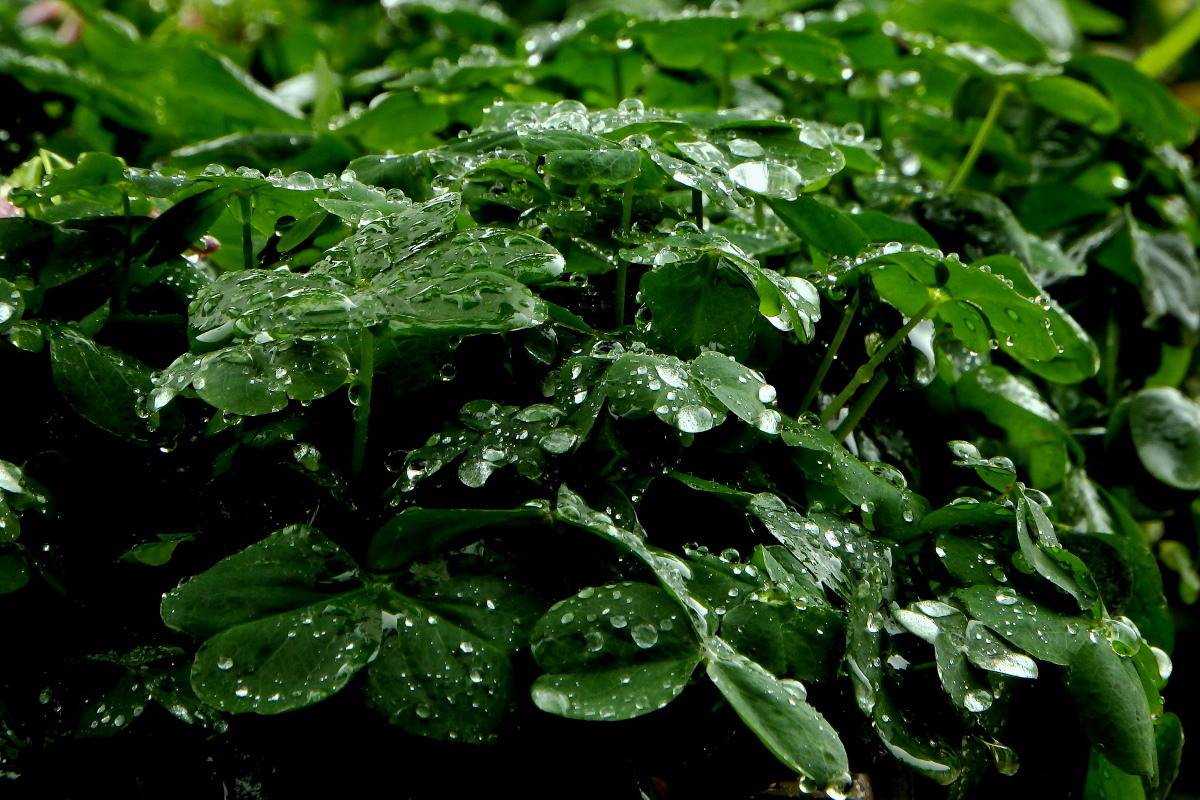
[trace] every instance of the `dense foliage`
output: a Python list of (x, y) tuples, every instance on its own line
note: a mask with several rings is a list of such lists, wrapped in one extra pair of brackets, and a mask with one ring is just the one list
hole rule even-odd
[(1119, 17), (1083, 0), (746, 1), (695, 8), (659, 3), (494, 6), (472, 2), (98, 4), (0, 3), (0, 85), (6, 96), (0, 235), (0, 344), (9, 424), (0, 463), (0, 592), (9, 648), (0, 671), (0, 761), (17, 789), (64, 798), (97, 784), (128, 796), (304, 797), (391, 781), (398, 797), (459, 795), (458, 781), (564, 797), (740, 797), (801, 776), (792, 793), (881, 796), (1165, 798), (1178, 769), (1195, 652), (1174, 643), (1200, 591), (1193, 517), (1200, 513), (1200, 262), (1200, 192), (1189, 156), (1198, 118), (1157, 81), (1200, 34), (1195, 14), (1133, 64)]

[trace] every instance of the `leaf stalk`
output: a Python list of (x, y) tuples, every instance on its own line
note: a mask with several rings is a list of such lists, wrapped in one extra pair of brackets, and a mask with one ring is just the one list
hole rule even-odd
[(351, 474), (355, 477), (361, 475), (365, 461), (374, 373), (375, 335), (370, 329), (364, 329), (360, 336), (359, 363), (358, 372), (355, 380), (358, 389), (356, 405), (354, 409), (354, 434), (351, 464)]
[(254, 264), (253, 235), (251, 222), (252, 214), (252, 197), (248, 194), (239, 194), (239, 201), (242, 218), (242, 244), (244, 269), (249, 270), (253, 268)]
[(861, 296), (856, 290), (844, 312), (830, 344), (825, 353), (814, 377), (802, 400), (797, 413), (802, 414), (809, 408), (816, 397), (846, 335), (858, 308)]
[(1155, 43), (1144, 50), (1134, 62), (1135, 67), (1144, 74), (1153, 78), (1157, 78), (1173, 66), (1191, 50), (1200, 39), (1200, 5), (1193, 8), (1176, 21), (1168, 31)]
[(892, 351), (899, 347), (917, 325), (926, 318), (941, 301), (941, 297), (933, 297), (875, 352), (866, 363), (861, 366), (843, 389), (825, 409), (820, 416), (820, 425), (827, 425), (838, 413), (861, 386), (871, 382), (878, 368)]
[(978, 129), (966, 155), (946, 188), (946, 194), (953, 194), (957, 192), (970, 174), (991, 132), (995, 126), (1007, 96), (1012, 87), (1006, 83), (999, 86), (983, 121)]
[[(616, 254), (617, 266), (615, 297), (615, 327), (622, 327), (625, 321), (628, 274), (628, 264), (621, 259), (619, 252)], [(631, 188), (627, 185), (624, 189), (622, 196), (620, 231), (624, 234), (630, 233), (632, 224), (632, 216), (633, 194)]]

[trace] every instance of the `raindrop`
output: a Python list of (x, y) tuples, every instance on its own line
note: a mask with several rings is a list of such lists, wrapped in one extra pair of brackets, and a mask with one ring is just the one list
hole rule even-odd
[(714, 418), (712, 412), (704, 406), (689, 404), (679, 409), (676, 415), (676, 424), (680, 431), (691, 433), (700, 433), (711, 429), (714, 425)]
[(1009, 606), (1016, 604), (1018, 602), (1018, 598), (1014, 590), (1007, 588), (1001, 588), (996, 591), (995, 596), (996, 602), (1002, 605)]
[(643, 623), (635, 626), (631, 629), (631, 637), (633, 641), (639, 648), (646, 649), (654, 646), (657, 642), (659, 637), (658, 630), (655, 626)]

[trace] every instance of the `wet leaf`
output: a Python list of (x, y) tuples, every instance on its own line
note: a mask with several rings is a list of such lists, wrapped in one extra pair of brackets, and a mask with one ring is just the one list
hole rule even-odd
[(1156, 478), (1173, 487), (1190, 490), (1200, 488), (1200, 406), (1172, 387), (1144, 389), (1133, 397), (1129, 411), (1130, 430), (1142, 465)]
[(400, 568), (417, 558), (434, 554), (466, 534), (488, 529), (524, 526), (545, 520), (545, 511), (535, 505), (510, 510), (409, 508), (385, 523), (372, 539), (368, 552), (368, 560), (373, 568), (386, 571)]
[(778, 680), (759, 665), (743, 657), (719, 657), (708, 660), (707, 669), (710, 678), (742, 719), (780, 760), (792, 769), (810, 778), (822, 786), (837, 787), (849, 782), (849, 764), (845, 749), (837, 733), (821, 714), (806, 702), (804, 691), (798, 684)]
[(665, 706), (683, 690), (701, 657), (698, 641), (676, 601), (660, 588), (647, 584), (628, 582), (586, 589), (551, 607), (539, 621), (531, 637), (532, 652), (540, 667), (548, 672), (533, 683), (533, 701), (544, 711), (576, 719), (620, 720), (640, 716)]
[(969, 614), (1035, 658), (1064, 666), (1070, 663), (1074, 654), (1088, 639), (1090, 623), (1081, 617), (1060, 614), (1007, 588), (985, 585), (956, 590), (952, 595), (965, 604)]
[(55, 384), (69, 404), (84, 417), (97, 426), (124, 439), (145, 441), (150, 437), (145, 424), (136, 411), (139, 397), (147, 395), (152, 386), (151, 370), (129, 357), (64, 328), (50, 337), (50, 361)]
[(635, 150), (614, 149), (591, 150), (556, 150), (546, 155), (545, 169), (547, 174), (571, 184), (591, 184), (608, 187), (622, 185), (636, 177), (641, 171), (641, 153)]
[(1081, 720), (1095, 748), (1112, 764), (1128, 774), (1145, 777), (1154, 785), (1158, 780), (1158, 764), (1153, 726), (1145, 697), (1131, 663), (1117, 654), (1105, 639), (1084, 641), (1070, 660), (1066, 679)]
[[(467, 580), (446, 588), (430, 598), (410, 598), (391, 590), (383, 607), (384, 635), (378, 657), (370, 665), (366, 689), (370, 702), (392, 722), (412, 732), (437, 739), (476, 742), (488, 740), (508, 707), (512, 691), (509, 653), (522, 642), (528, 605), (500, 581), (478, 583)], [(502, 631), (493, 627), (500, 622)]]

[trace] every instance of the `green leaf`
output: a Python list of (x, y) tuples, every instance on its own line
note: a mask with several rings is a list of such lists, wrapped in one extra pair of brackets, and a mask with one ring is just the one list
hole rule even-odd
[(341, 690), (358, 671), (374, 658), (380, 646), (381, 628), (379, 609), (366, 593), (353, 591), (235, 625), (209, 638), (197, 653), (192, 669), (192, 685), (200, 699), (224, 711), (275, 714), (311, 705)]
[(135, 546), (121, 556), (123, 560), (140, 563), (150, 566), (162, 566), (170, 561), (178, 545), (195, 539), (196, 534), (192, 532), (170, 534), (158, 534), (157, 541), (146, 542)]
[(1111, 800), (1117, 798), (1124, 800), (1146, 800), (1143, 778), (1127, 773), (1117, 768), (1096, 748), (1091, 747), (1087, 777), (1084, 794), (1084, 800)]
[(1129, 224), (1132, 238), (1132, 257), (1140, 275), (1143, 300), (1147, 313), (1146, 325), (1154, 324), (1162, 317), (1170, 314), (1191, 330), (1200, 330), (1200, 265), (1192, 241), (1183, 233), (1150, 234), (1131, 220)]
[(360, 152), (388, 152), (407, 153), (436, 145), (438, 141), (434, 134), (446, 128), (450, 122), (447, 106), (427, 93), (408, 90), (380, 94), (375, 96), (368, 109), (336, 130), (337, 134), (361, 142)]
[(235, 345), (197, 357), (183, 355), (154, 378), (155, 387), (149, 397), (150, 409), (161, 409), (177, 394), (190, 385), (203, 400), (226, 412), (250, 416), (272, 413), (285, 407), (289, 398), (306, 402), (322, 397), (345, 384), (349, 380), (350, 364), (345, 349), (331, 342), (316, 342), (293, 340), (262, 345), (254, 344)]
[(1155, 724), (1155, 735), (1158, 759), (1158, 798), (1165, 800), (1170, 796), (1172, 786), (1176, 779), (1180, 770), (1184, 739), (1184, 733), (1179, 716), (1167, 711)]
[(1062, 549), (1051, 522), (1046, 514), (1043, 506), (1050, 504), (1043, 494), (1026, 489), (1023, 484), (1018, 483), (1014, 491), (1017, 498), (1016, 535), (1026, 571), (1035, 571), (1048, 581), (1076, 599), (1081, 609), (1085, 609), (1099, 598), (1095, 583), (1085, 565), (1074, 555)]
[(878, 471), (854, 457), (828, 431), (813, 424), (784, 417), (781, 432), (785, 444), (797, 448), (795, 461), (807, 478), (833, 489), (864, 514), (864, 523), (890, 537), (903, 541), (921, 535), (919, 523), (928, 511), (928, 502), (908, 489), (902, 476), (892, 468), (879, 467)]
[(841, 81), (842, 65), (838, 58), (844, 54), (841, 44), (836, 39), (805, 30), (762, 30), (753, 32), (746, 37), (746, 43), (765, 49), (778, 58), (790, 70), (800, 75), (828, 83), (837, 83)]
[(1004, 583), (1001, 579), (1007, 577), (1004, 569), (997, 564), (998, 556), (994, 548), (990, 548), (982, 542), (972, 538), (943, 533), (936, 540), (935, 552), (941, 564), (954, 579), (964, 586), (995, 583)]
[(1074, 58), (1069, 66), (1083, 73), (1096, 82), (1130, 125), (1143, 132), (1153, 144), (1170, 143), (1183, 146), (1193, 138), (1195, 128), (1180, 104), (1161, 84), (1139, 72), (1130, 62), (1097, 54)]
[(604, 384), (611, 410), (618, 415), (631, 418), (640, 418), (652, 415), (667, 424), (687, 433), (699, 433), (709, 430), (724, 421), (726, 413), (723, 407), (691, 374), (686, 364), (673, 356), (631, 352), (621, 356), (605, 371)]
[(984, 584), (954, 591), (953, 596), (965, 604), (970, 615), (990, 628), (1018, 647), (1036, 658), (1063, 666), (1069, 664), (1076, 651), (1088, 640), (1090, 623), (1081, 617), (1064, 615), (1025, 597), (1008, 588)]
[(136, 672), (127, 671), (112, 689), (103, 696), (100, 701), (89, 706), (80, 719), (76, 735), (83, 738), (112, 736), (129, 726), (135, 719), (143, 713), (150, 699), (150, 692)]
[(803, 241), (827, 253), (839, 255), (853, 256), (865, 249), (871, 240), (856, 223), (855, 218), (809, 196), (802, 196), (792, 200), (768, 198), (767, 203), (784, 224)]
[(576, 446), (581, 434), (569, 424), (568, 416), (561, 408), (547, 404), (537, 404), (523, 408), (503, 406), (483, 399), (465, 404), (459, 412), (463, 427), (432, 436), (425, 446), (411, 452), (405, 461), (405, 476), (396, 485), (405, 492), (463, 454), (457, 472), (460, 482), (474, 488), (482, 487), (496, 470), (512, 464), (523, 477), (536, 478), (541, 474), (546, 454), (561, 455)]
[(205, 85), (204, 102), (205, 107), (219, 108), (222, 116), (251, 123), (260, 128), (280, 130), (302, 130), (303, 116), (276, 93), (265, 87), (239, 66), (225, 56), (202, 47), (194, 47), (178, 50), (173, 67), (177, 74), (196, 85)]
[(916, 608), (923, 609), (925, 613), (911, 609), (898, 609), (892, 613), (896, 620), (911, 632), (933, 644), (938, 675), (944, 690), (956, 705), (971, 713), (980, 713), (989, 709), (994, 701), (994, 696), (977, 672), (972, 669), (966, 657), (966, 619), (953, 608), (936, 601), (928, 600), (914, 604)]
[(152, 389), (151, 373), (148, 368), (129, 357), (94, 342), (65, 328), (50, 336), (50, 355), (53, 378), (57, 387), (72, 408), (98, 427), (124, 439), (144, 442), (149, 436), (145, 423), (137, 413), (137, 400)]
[(1131, 662), (1119, 656), (1105, 639), (1084, 641), (1070, 660), (1066, 681), (1085, 731), (1096, 749), (1116, 767), (1129, 774), (1147, 778), (1152, 785), (1158, 783), (1158, 766), (1153, 725), (1145, 696)]
[(845, 167), (846, 159), (824, 131), (814, 126), (756, 120), (716, 115), (685, 115), (684, 119), (701, 128), (708, 128), (703, 141), (676, 142), (676, 147), (698, 166), (714, 174), (728, 177), (736, 186), (763, 197), (793, 200), (807, 187), (827, 180)]
[(1129, 423), (1132, 437), (1142, 464), (1150, 474), (1167, 485), (1186, 490), (1200, 489), (1200, 406), (1173, 387), (1163, 387), (1142, 390), (1133, 396), (1129, 408)]
[(126, 181), (125, 163), (118, 158), (104, 153), (94, 152), (86, 152), (81, 155), (73, 167), (55, 171), (47, 182), (33, 190), (37, 197), (47, 199), (84, 190), (102, 190), (108, 188), (119, 196), (119, 192), (114, 185)]
[(608, 187), (619, 186), (633, 179), (640, 173), (642, 156), (638, 150), (614, 149), (590, 150), (557, 150), (546, 155), (545, 170), (547, 174), (571, 184), (590, 184)]
[(806, 702), (804, 691), (798, 683), (778, 680), (759, 665), (735, 653), (709, 658), (706, 668), (709, 676), (743, 721), (785, 765), (811, 779), (822, 787), (837, 788), (849, 782), (849, 764), (847, 754), (838, 734), (822, 715)]
[(782, 419), (780, 412), (775, 408), (776, 390), (769, 384), (761, 373), (743, 366), (732, 358), (712, 351), (705, 351), (687, 364), (691, 374), (726, 408), (746, 423), (765, 433), (774, 435), (779, 432)]
[(664, 707), (682, 691), (701, 658), (699, 644), (676, 602), (666, 591), (648, 584), (628, 582), (586, 589), (552, 607), (538, 622), (531, 637), (532, 652), (540, 667), (548, 672), (533, 684), (533, 701), (544, 711), (575, 719), (621, 720), (636, 717)]
[(850, 218), (868, 237), (871, 242), (889, 242), (894, 241), (910, 244), (914, 244), (933, 249), (937, 247), (937, 242), (928, 231), (915, 223), (895, 219), (887, 213), (876, 210), (866, 210), (854, 215)]
[(840, 614), (829, 606), (819, 605), (799, 607), (789, 602), (770, 602), (753, 598), (725, 612), (719, 633), (733, 648), (780, 677), (787, 675), (802, 681), (826, 681), (834, 678), (844, 642), (842, 632), (845, 624)]
[(1101, 134), (1111, 134), (1119, 128), (1122, 120), (1116, 106), (1105, 96), (1089, 85), (1069, 77), (1058, 75), (1040, 77), (1023, 85), (1024, 89), (1032, 102), (1044, 109)]
[(25, 309), (25, 304), (23, 296), (16, 286), (7, 280), (0, 278), (0, 333), (8, 332), (14, 325), (20, 321)]
[(306, 526), (292, 526), (276, 532), (259, 542), (221, 561), (205, 572), (185, 582), (164, 596), (161, 611), (164, 622), (170, 627), (203, 639), (247, 622), (264, 619), (300, 608), (317, 605), (336, 596), (328, 591), (347, 588), (341, 582), (352, 576), (355, 569), (353, 561), (338, 547), (317, 531)]
[(0, 549), (0, 595), (11, 593), (19, 590), (29, 583), (30, 577), (30, 572), (27, 559), (24, 554), (10, 547), (6, 546)]
[(636, 28), (636, 32), (644, 39), (646, 48), (652, 58), (662, 66), (675, 69), (694, 69), (702, 67), (707, 61), (720, 59), (721, 45), (732, 41), (750, 27), (750, 19), (705, 14), (691, 17), (641, 22)]
[(1019, 678), (1036, 678), (1038, 674), (1037, 663), (1027, 656), (1014, 652), (979, 622), (969, 619), (956, 608), (935, 599), (914, 602), (909, 608), (894, 610), (893, 617), (910, 632), (934, 645), (938, 673), (944, 689), (956, 704), (969, 712), (978, 713), (988, 710), (994, 702), (994, 694), (973, 667)]
[(1058, 414), (1041, 396), (1033, 384), (997, 366), (985, 366), (967, 373), (955, 384), (955, 395), (961, 407), (977, 411), (991, 424), (1003, 429), (1011, 453), (1019, 458), (1028, 471), (1031, 483), (1041, 486), (1052, 487), (1059, 485), (1065, 477), (1070, 453), (1075, 452), (1074, 443)]
[(745, 285), (731, 284), (720, 271), (713, 275), (698, 266), (668, 264), (644, 273), (639, 284), (643, 304), (650, 310), (653, 321), (651, 333), (671, 351), (685, 357), (693, 355), (705, 347), (715, 347), (735, 357), (742, 357), (748, 353), (753, 340), (755, 324), (758, 317), (756, 296)]
[(366, 690), (371, 704), (393, 722), (411, 732), (437, 739), (480, 742), (489, 740), (508, 707), (512, 695), (510, 653), (524, 642), (530, 610), (529, 604), (502, 581), (492, 578), (464, 578), (450, 581), (425, 597), (411, 598), (390, 589), (384, 602), (384, 639), (377, 658), (370, 665)]
[(435, 554), (465, 534), (493, 528), (524, 526), (545, 520), (545, 510), (539, 506), (531, 505), (514, 509), (442, 509), (412, 508), (406, 509), (383, 525), (371, 541), (368, 552), (368, 561), (374, 569), (385, 571), (398, 569), (418, 558)]
[(169, 626), (205, 640), (192, 667), (192, 684), (199, 699), (225, 711), (273, 714), (310, 705), (338, 692), (377, 652), (381, 634), (379, 609), (369, 595), (351, 582), (356, 567), (345, 553), (320, 533), (303, 525), (283, 529), (223, 561), (164, 596), (161, 616)]
[(947, 444), (958, 458), (953, 465), (972, 467), (980, 478), (991, 487), (1002, 494), (1007, 494), (1016, 485), (1016, 470), (1012, 460), (1002, 456), (983, 460), (977, 448), (969, 442), (961, 441), (954, 441)]
[(1036, 38), (1012, 21), (973, 5), (965, 5), (947, 0), (927, 0), (920, 3), (904, 4), (893, 13), (895, 21), (909, 30), (930, 32), (952, 42), (966, 42), (990, 47), (1002, 56), (1017, 61), (1040, 61), (1046, 58), (1045, 48)]
[(152, 221), (134, 240), (132, 254), (134, 258), (143, 258), (148, 267), (169, 261), (188, 249), (203, 235), (209, 231), (220, 216), (224, 213), (230, 197), (230, 190), (221, 187), (203, 189), (177, 202)]

